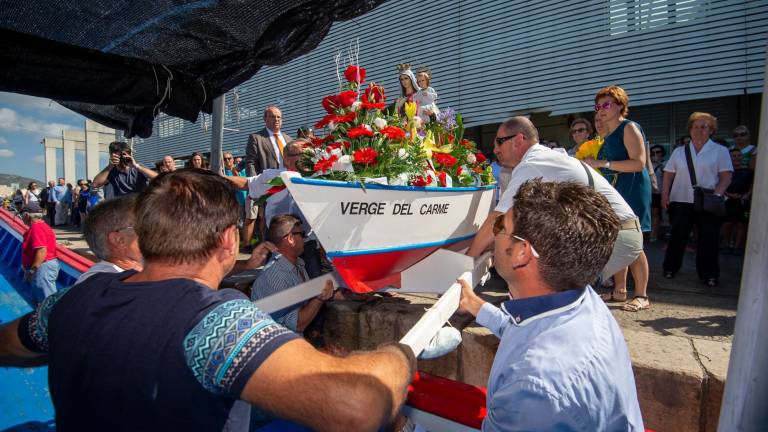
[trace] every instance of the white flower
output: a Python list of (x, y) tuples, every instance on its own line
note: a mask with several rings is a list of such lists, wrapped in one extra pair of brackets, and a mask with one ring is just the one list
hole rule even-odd
[(335, 155), (340, 158), (341, 158), (343, 154), (341, 149), (339, 148), (333, 148), (329, 154), (329, 156)]
[(352, 158), (348, 155), (342, 155), (332, 166), (331, 170), (336, 171), (341, 171), (354, 172), (352, 164)]
[(408, 155), (408, 154), (404, 148), (400, 148), (398, 151), (398, 157), (401, 159), (406, 159)]
[(361, 101), (355, 101), (351, 106), (351, 111), (356, 112), (360, 107), (362, 103)]
[(379, 117), (377, 117), (373, 122), (379, 130), (387, 126), (387, 121), (384, 119)]
[(477, 158), (476, 157), (473, 153), (469, 153), (467, 156), (467, 163), (471, 164), (472, 165), (476, 163), (477, 162)]
[(328, 125), (329, 130), (333, 131), (334, 129), (335, 131), (336, 126), (335, 122), (331, 121)]
[(362, 124), (362, 126), (366, 129), (370, 131), (373, 131), (372, 127), (370, 125), (366, 124)]
[(419, 117), (414, 117), (413, 120), (414, 127), (418, 129), (421, 129), (423, 125), (423, 120)]

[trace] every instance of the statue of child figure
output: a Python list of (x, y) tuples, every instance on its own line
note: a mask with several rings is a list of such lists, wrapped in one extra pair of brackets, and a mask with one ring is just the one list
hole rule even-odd
[(417, 71), (416, 78), (419, 89), (413, 97), (413, 100), (417, 103), (418, 107), (417, 115), (421, 118), (424, 123), (428, 122), (431, 116), (435, 116), (439, 113), (439, 109), (436, 104), (438, 96), (435, 90), (430, 86), (432, 75), (429, 68), (423, 67)]

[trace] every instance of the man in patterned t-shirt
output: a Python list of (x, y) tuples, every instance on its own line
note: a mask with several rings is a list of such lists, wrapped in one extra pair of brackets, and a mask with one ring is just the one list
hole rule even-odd
[(96, 275), (43, 301), (35, 311), (0, 328), (0, 366), (40, 363), (48, 355), (50, 392), (56, 412), (56, 425), (59, 430), (248, 431), (250, 405), (238, 401), (242, 400), (273, 413), (319, 430), (374, 430), (394, 417), (402, 402), (416, 363), (409, 348), (397, 345), (339, 358), (322, 353), (258, 309), (239, 291), (217, 289), (222, 278), (233, 268), (238, 253), (237, 205), (226, 180), (210, 172), (184, 170), (161, 176), (138, 197), (135, 229), (145, 261), (143, 271)]

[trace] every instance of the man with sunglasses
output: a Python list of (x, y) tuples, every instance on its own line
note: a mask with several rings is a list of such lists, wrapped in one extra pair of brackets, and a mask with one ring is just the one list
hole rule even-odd
[(638, 220), (631, 208), (616, 190), (600, 175), (576, 159), (538, 144), (539, 138), (537, 129), (530, 120), (524, 117), (513, 117), (502, 124), (499, 128), (495, 140), (494, 151), (501, 165), (514, 168), (508, 185), (497, 206), (478, 231), (467, 253), (471, 256), (479, 256), (494, 243), (492, 228), (496, 217), (507, 212), (513, 205), (515, 196), (523, 182), (537, 178), (547, 181), (563, 182), (568, 181), (590, 186), (598, 193), (606, 198), (621, 224), (621, 229), (614, 245), (613, 252), (602, 272), (603, 279), (611, 276), (634, 261), (643, 251), (643, 239)]
[(487, 385), (487, 413), (482, 426), (482, 431), (537, 430), (611, 431), (643, 431), (643, 426), (629, 354), (620, 329), (608, 308), (588, 284), (596, 278), (608, 260), (620, 227), (619, 219), (604, 196), (588, 186), (572, 182), (546, 182), (536, 179), (525, 182), (517, 188), (513, 209), (495, 216), (492, 230), (495, 240), (495, 267), (508, 286), (510, 299), (499, 308), (481, 300), (464, 280), (458, 280), (462, 287), (460, 308), (476, 317), (476, 322), (490, 330), (501, 339)]
[[(258, 300), (308, 281), (310, 278), (300, 257), (304, 251), (305, 246), (304, 241), (305, 233), (301, 220), (292, 215), (285, 214), (276, 216), (270, 220), (269, 228), (267, 232), (267, 240), (276, 246), (277, 252), (265, 266), (253, 284), (251, 296), (252, 300)], [(297, 304), (272, 313), (271, 317), (277, 322), (298, 333), (303, 332), (316, 316), (325, 302), (333, 297), (334, 288), (332, 283), (329, 279), (320, 295), (303, 303)]]
[(748, 168), (754, 171), (756, 160), (756, 148), (751, 142), (750, 132), (748, 128), (742, 124), (733, 129), (733, 135), (734, 145), (730, 148), (740, 150), (742, 159), (741, 162), (741, 167)]

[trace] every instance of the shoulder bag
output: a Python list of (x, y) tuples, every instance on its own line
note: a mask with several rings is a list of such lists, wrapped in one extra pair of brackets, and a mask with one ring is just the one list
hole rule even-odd
[(713, 189), (709, 189), (698, 186), (690, 148), (690, 144), (685, 146), (685, 151), (690, 179), (694, 194), (694, 211), (701, 212), (707, 212), (723, 218), (726, 214), (725, 202), (723, 197), (715, 195)]

